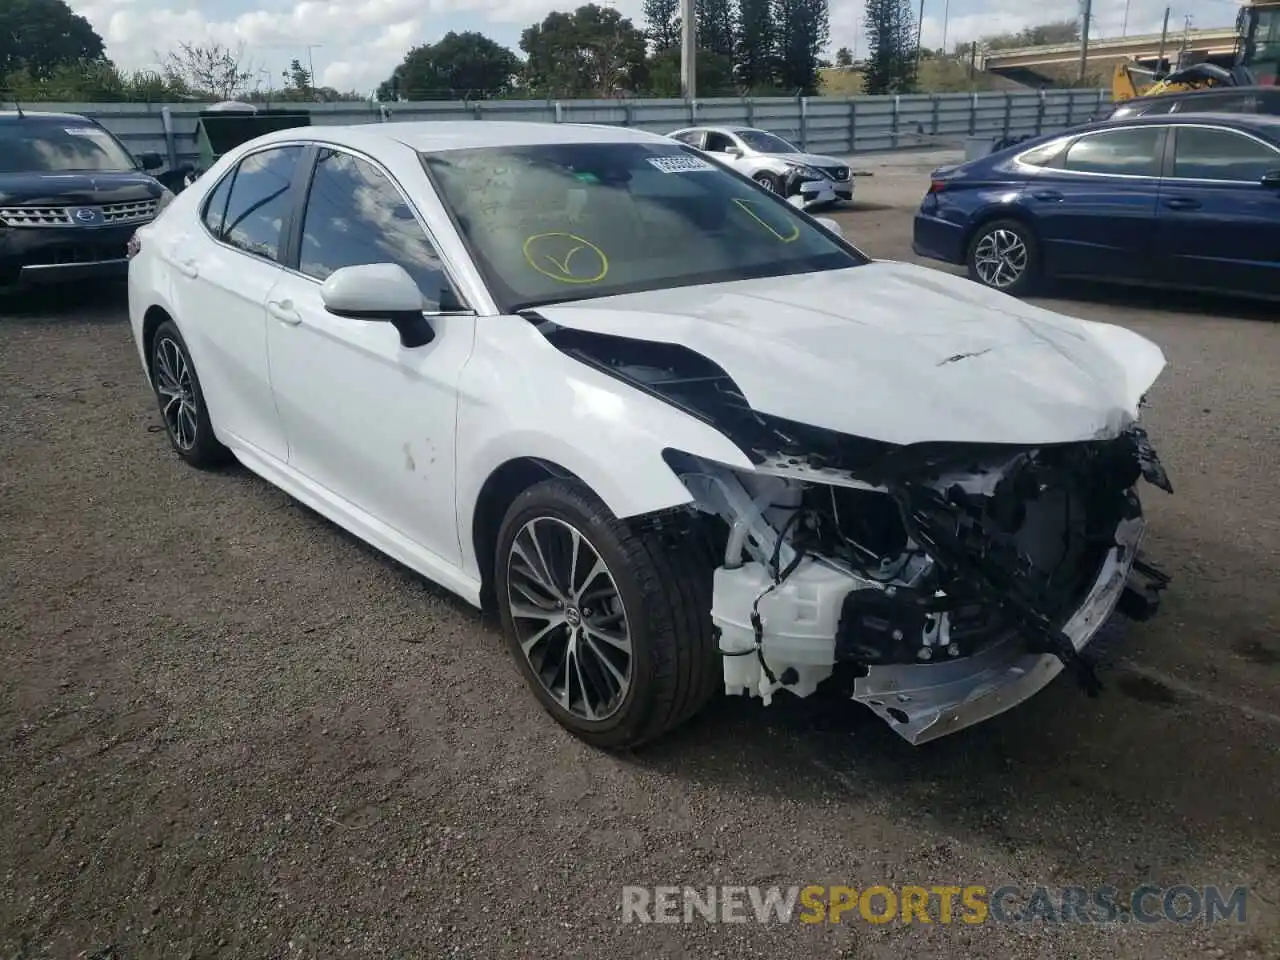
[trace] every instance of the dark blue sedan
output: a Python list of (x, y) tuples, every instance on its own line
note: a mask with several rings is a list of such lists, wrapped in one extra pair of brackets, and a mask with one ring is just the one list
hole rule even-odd
[(967, 266), (970, 279), (1011, 294), (1026, 293), (1040, 277), (1077, 278), (1214, 291), (1280, 299), (1280, 117), (1215, 114), (1182, 114), (1104, 121), (1024, 142), (981, 159), (937, 170), (914, 221), (914, 248), (918, 255)]

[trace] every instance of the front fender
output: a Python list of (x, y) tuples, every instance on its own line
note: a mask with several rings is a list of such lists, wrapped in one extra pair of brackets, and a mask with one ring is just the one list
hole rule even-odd
[(464, 568), (474, 576), (478, 568), (471, 534), (479, 497), (487, 479), (512, 459), (530, 458), (551, 462), (579, 477), (621, 519), (691, 503), (692, 495), (663, 459), (663, 450), (674, 449), (746, 471), (753, 466), (743, 451), (716, 429), (681, 410), (561, 353), (524, 318), (492, 317), (478, 322), (476, 347), (460, 381), (457, 438), (457, 509)]

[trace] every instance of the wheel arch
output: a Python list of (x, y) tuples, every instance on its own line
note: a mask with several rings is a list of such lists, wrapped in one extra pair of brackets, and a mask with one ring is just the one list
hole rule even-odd
[(1016, 222), (1026, 228), (1039, 246), (1040, 238), (1033, 216), (1025, 209), (1016, 205), (991, 206), (974, 217), (963, 236), (962, 250), (967, 264), (970, 249), (975, 238), (983, 227), (997, 221), (1006, 220)]
[(141, 343), (144, 364), (147, 374), (151, 375), (152, 354), (156, 335), (159, 328), (166, 321), (174, 322), (171, 314), (162, 306), (156, 304), (147, 308), (144, 314), (141, 331)]

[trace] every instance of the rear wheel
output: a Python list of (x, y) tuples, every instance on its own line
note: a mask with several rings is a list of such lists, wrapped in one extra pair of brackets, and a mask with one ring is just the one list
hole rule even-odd
[(167, 435), (174, 451), (192, 466), (206, 468), (223, 464), (231, 458), (230, 452), (215, 438), (200, 382), (186, 344), (172, 320), (166, 320), (157, 329), (152, 343), (150, 368), (151, 380)]
[(1025, 294), (1035, 283), (1039, 270), (1038, 245), (1032, 232), (1022, 223), (1012, 220), (998, 220), (981, 226), (970, 243), (967, 255), (968, 272), (970, 279), (999, 291), (1013, 295)]
[(594, 494), (578, 482), (558, 479), (541, 482), (520, 495), (509, 509), (498, 538), (494, 579), (505, 640), (523, 675), (542, 704), (557, 722), (584, 741), (604, 748), (630, 748), (662, 735), (696, 714), (718, 690), (722, 673), (710, 617), (711, 560), (702, 544), (687, 536), (676, 549), (655, 531), (617, 519)]

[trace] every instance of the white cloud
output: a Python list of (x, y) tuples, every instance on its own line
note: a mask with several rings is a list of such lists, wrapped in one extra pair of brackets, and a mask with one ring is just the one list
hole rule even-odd
[[(521, 29), (555, 9), (571, 9), (585, 0), (298, 0), (186, 0), (185, 6), (168, 4), (161, 0), (70, 0), (72, 7), (87, 17), (106, 41), (109, 56), (127, 69), (153, 68), (181, 42), (242, 45), (265, 83), (277, 83), (290, 59), (306, 61), (309, 44), (319, 84), (368, 93), (395, 68), (411, 45), (434, 41), (449, 30), (478, 30), (515, 49)], [(1052, 20), (1072, 19), (1078, 11), (1075, 0), (1050, 0), (1039, 7), (1022, 0), (952, 0), (946, 26), (947, 45)], [(846, 45), (864, 54), (863, 0), (831, 0), (831, 51)], [(1193, 14), (1195, 26), (1230, 23), (1236, 0), (1183, 0), (1172, 9), (1171, 32), (1182, 28), (1184, 14)], [(1158, 32), (1166, 0), (1128, 0), (1128, 33)], [(1094, 36), (1119, 37), (1125, 17), (1125, 0), (1094, 0)], [(926, 0), (922, 39), (927, 47), (942, 45), (945, 0)], [(640, 24), (640, 0), (615, 0), (618, 11)], [(258, 9), (243, 9), (246, 2), (257, 3)]]

